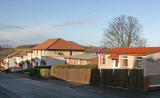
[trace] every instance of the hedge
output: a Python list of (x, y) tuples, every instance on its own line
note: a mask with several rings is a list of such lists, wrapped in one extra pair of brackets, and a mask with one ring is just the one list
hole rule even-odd
[(39, 68), (35, 68), (33, 69), (29, 69), (30, 75), (31, 76), (41, 77), (40, 76), (40, 69)]
[(35, 66), (35, 68), (40, 68), (38, 69), (44, 68), (51, 69), (51, 66)]
[(52, 66), (51, 68), (52, 70), (52, 67), (55, 68), (85, 68), (98, 69), (98, 65), (96, 64), (82, 65), (77, 65), (63, 64), (59, 64)]
[(49, 78), (51, 73), (50, 74), (50, 69), (45, 68), (41, 68), (40, 70), (40, 74), (42, 78)]
[(53, 78), (55, 74), (55, 69), (54, 71), (55, 67), (56, 66), (52, 66), (51, 69), (50, 74)]
[(51, 72), (50, 72), (52, 77), (54, 77), (55, 73), (55, 68), (69, 68), (67, 69), (75, 68), (80, 69), (78, 68), (83, 69), (84, 68), (85, 70), (85, 68), (98, 69), (98, 65), (97, 64), (83, 65), (76, 65), (62, 64), (58, 64), (51, 67)]

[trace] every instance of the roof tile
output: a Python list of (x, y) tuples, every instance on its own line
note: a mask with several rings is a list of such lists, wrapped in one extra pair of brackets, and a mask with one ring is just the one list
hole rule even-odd
[(141, 55), (145, 55), (157, 52), (160, 52), (160, 47), (122, 47), (120, 48), (108, 49), (96, 52), (99, 53), (101, 53), (104, 54), (102, 53), (107, 54), (126, 54)]
[(52, 50), (50, 49), (59, 50), (86, 50), (84, 48), (76, 44), (65, 40), (60, 38), (56, 38), (58, 39), (50, 39), (46, 41), (39, 45), (38, 45), (32, 49), (38, 49), (43, 50), (48, 49)]

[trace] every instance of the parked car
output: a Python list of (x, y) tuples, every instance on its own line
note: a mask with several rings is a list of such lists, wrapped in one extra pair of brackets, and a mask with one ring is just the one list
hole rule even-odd
[(10, 72), (19, 72), (23, 70), (21, 67), (12, 67), (11, 69), (10, 67)]

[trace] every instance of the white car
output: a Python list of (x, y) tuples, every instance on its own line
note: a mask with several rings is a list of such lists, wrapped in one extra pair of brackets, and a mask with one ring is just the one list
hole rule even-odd
[(21, 67), (12, 67), (11, 69), (10, 67), (10, 72), (19, 72), (23, 70)]

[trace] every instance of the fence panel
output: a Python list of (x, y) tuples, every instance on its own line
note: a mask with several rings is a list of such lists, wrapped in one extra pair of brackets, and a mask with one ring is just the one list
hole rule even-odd
[(108, 69), (104, 69), (100, 70), (96, 69), (75, 69), (59, 68), (55, 68), (55, 77), (61, 79), (68, 81), (75, 82), (77, 82), (87, 84), (98, 85), (102, 85), (116, 87), (132, 89), (143, 89), (143, 78), (144, 80), (143, 74), (143, 70), (141, 69)]
[(143, 78), (144, 80), (143, 74), (143, 70), (141, 69), (131, 69), (133, 70), (125, 69), (102, 69), (101, 72), (101, 85), (103, 85), (115, 87), (125, 88), (134, 89), (142, 89), (143, 87)]

